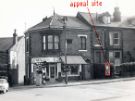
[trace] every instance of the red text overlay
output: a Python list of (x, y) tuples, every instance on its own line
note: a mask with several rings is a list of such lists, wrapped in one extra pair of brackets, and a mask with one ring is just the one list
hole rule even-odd
[(102, 1), (100, 0), (94, 0), (89, 2), (89, 0), (86, 0), (82, 1), (71, 1), (70, 3), (70, 7), (76, 8), (81, 7), (85, 7), (94, 6), (92, 7), (97, 6), (102, 6)]

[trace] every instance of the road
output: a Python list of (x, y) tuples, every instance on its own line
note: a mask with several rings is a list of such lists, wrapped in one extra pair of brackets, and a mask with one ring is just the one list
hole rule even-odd
[(82, 85), (63, 87), (57, 87), (43, 88), (39, 88), (21, 89), (13, 89), (8, 92), (9, 93), (4, 94), (0, 94), (0, 101), (134, 101), (135, 97), (135, 80), (131, 80), (129, 81), (123, 81), (106, 83), (96, 84)]

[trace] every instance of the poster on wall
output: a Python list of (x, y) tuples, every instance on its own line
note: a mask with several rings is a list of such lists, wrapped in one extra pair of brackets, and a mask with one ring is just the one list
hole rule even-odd
[(105, 63), (105, 76), (110, 76), (110, 64), (109, 63)]

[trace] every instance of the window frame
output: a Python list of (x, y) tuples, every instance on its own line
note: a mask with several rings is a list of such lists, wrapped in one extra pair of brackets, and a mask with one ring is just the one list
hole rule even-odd
[[(79, 51), (87, 51), (87, 35), (78, 35), (78, 36), (80, 40), (80, 47)], [(84, 39), (84, 44), (83, 41), (83, 37)]]
[[(116, 59), (120, 59), (121, 62), (122, 60), (121, 61), (122, 57), (122, 52), (120, 51), (109, 51), (109, 62), (115, 64), (115, 61)], [(117, 55), (115, 54), (119, 52), (119, 58), (118, 58), (114, 55)], [(110, 53), (112, 55), (110, 59)], [(114, 61), (111, 61), (112, 60)]]
[[(47, 34), (49, 35), (42, 35), (42, 47), (43, 51), (54, 50), (59, 50), (60, 48), (60, 37), (61, 36), (57, 35)], [(55, 40), (56, 35), (58, 37), (57, 45), (58, 47), (57, 48), (55, 47), (56, 43), (55, 44), (56, 41)], [(49, 42), (48, 40), (48, 36), (52, 36), (52, 42)], [(52, 49), (49, 49), (48, 47), (49, 43), (52, 43)], [(45, 41), (44, 43), (44, 36), (46, 40)], [(45, 46), (46, 48), (43, 47)], [(45, 44), (46, 44), (47, 45), (45, 45)]]
[(29, 53), (29, 45), (30, 47), (29, 42), (29, 37), (26, 37), (26, 53)]
[[(120, 44), (121, 37), (120, 36), (120, 32), (110, 32), (110, 45), (113, 46), (119, 46)], [(115, 43), (114, 44), (115, 41), (113, 40), (117, 40), (119, 42)], [(116, 33), (118, 36), (119, 37), (114, 37), (115, 35)]]

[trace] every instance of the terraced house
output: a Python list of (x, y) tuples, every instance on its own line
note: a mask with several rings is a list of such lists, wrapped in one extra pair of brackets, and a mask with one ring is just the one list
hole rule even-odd
[[(135, 38), (135, 28), (133, 22), (134, 24), (134, 17), (129, 18), (120, 16), (122, 15), (118, 7), (116, 7), (115, 6), (113, 15), (112, 16), (109, 12), (105, 12), (101, 14), (95, 13), (91, 13), (92, 18), (94, 22), (94, 26), (93, 24), (88, 13), (81, 12), (77, 15), (79, 19), (92, 28), (93, 29), (93, 26), (97, 27), (96, 28), (96, 30), (99, 35), (100, 36), (97, 36), (94, 30), (92, 30), (92, 36), (91, 43), (92, 41), (91, 47), (93, 56), (92, 57), (93, 63), (96, 64), (93, 68), (94, 74), (97, 77), (103, 77), (104, 75), (104, 71), (106, 70), (101, 70), (100, 67), (102, 67), (101, 64), (104, 64), (105, 60), (107, 60), (114, 66), (118, 66), (122, 63), (134, 61), (135, 56), (134, 53), (134, 49), (135, 45), (133, 44), (135, 41), (134, 36)], [(100, 39), (101, 43), (100, 45), (97, 38), (97, 37)]]
[[(94, 21), (94, 25), (92, 22), (88, 13), (78, 12), (75, 17), (71, 16), (61, 16), (55, 13), (50, 17), (45, 17), (41, 22), (34, 26), (28, 29), (25, 33), (25, 38), (26, 48), (25, 52), (26, 60), (25, 58), (26, 64), (26, 80), (31, 84), (35, 84), (37, 79), (43, 79), (45, 75), (47, 82), (52, 82), (61, 81), (65, 76), (67, 70), (69, 80), (81, 80), (90, 79), (94, 77), (104, 77), (106, 69), (104, 63), (107, 59), (113, 66), (118, 66), (124, 62), (134, 61), (134, 44), (133, 44), (135, 40), (133, 39), (135, 35), (134, 32), (135, 32), (133, 24), (134, 20), (133, 18), (125, 18), (121, 16), (121, 12), (117, 6), (114, 10), (113, 17), (109, 12), (105, 12), (101, 14), (93, 13), (91, 15)], [(93, 29), (95, 25), (98, 37)], [(100, 39), (101, 44), (96, 40)]]

